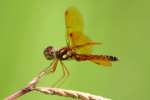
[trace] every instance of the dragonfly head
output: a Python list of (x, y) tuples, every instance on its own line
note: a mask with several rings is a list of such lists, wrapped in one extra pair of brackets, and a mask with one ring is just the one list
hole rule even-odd
[(51, 60), (55, 58), (56, 58), (56, 51), (52, 46), (48, 46), (44, 51), (45, 52), (43, 52), (45, 57), (47, 58), (45, 59)]

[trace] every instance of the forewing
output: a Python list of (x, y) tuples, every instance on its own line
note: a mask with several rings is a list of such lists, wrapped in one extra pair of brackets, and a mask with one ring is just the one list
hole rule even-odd
[[(83, 34), (84, 33), (83, 30), (84, 25), (83, 24), (83, 19), (79, 11), (74, 7), (71, 7), (67, 9), (65, 13), (66, 28), (67, 30), (67, 42), (68, 46), (73, 47), (77, 45), (82, 45), (86, 43), (91, 42), (91, 41), (88, 37)], [(81, 48), (77, 48), (74, 50), (78, 53), (87, 54), (91, 52), (91, 45), (86, 45), (88, 46), (85, 46)]]

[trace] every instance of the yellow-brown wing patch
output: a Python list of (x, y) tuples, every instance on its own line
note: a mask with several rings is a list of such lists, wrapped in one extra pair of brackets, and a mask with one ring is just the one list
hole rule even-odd
[(91, 59), (93, 60), (89, 60), (99, 65), (110, 66), (113, 64), (108, 60), (100, 59)]
[(112, 65), (111, 61), (115, 61), (113, 58), (113, 56), (101, 55), (92, 55), (92, 58), (89, 60), (97, 64), (107, 66), (111, 66)]
[[(71, 7), (67, 9), (65, 13), (66, 28), (67, 30), (67, 44), (71, 47), (73, 47), (77, 45), (82, 45), (86, 43), (91, 42), (91, 41), (87, 36), (82, 33), (84, 33), (83, 30), (84, 25), (83, 24), (83, 19), (79, 11), (74, 7)], [(87, 45), (87, 46), (82, 47), (84, 48), (77, 48), (74, 50), (78, 53), (83, 54), (89, 54), (91, 51), (91, 45)]]
[(71, 7), (67, 9), (65, 13), (65, 17), (67, 32), (67, 36), (69, 37), (71, 33), (75, 33), (76, 35), (76, 33), (81, 34), (83, 33), (83, 27), (84, 27), (83, 23), (83, 19), (79, 11), (74, 7)]
[[(83, 45), (87, 43), (92, 43), (92, 41), (87, 37), (82, 34), (80, 34), (70, 33), (71, 46), (74, 47), (79, 45)], [(91, 49), (92, 45), (86, 45), (84, 46), (79, 48), (75, 48), (75, 51), (80, 54), (87, 54), (91, 53), (92, 50)]]

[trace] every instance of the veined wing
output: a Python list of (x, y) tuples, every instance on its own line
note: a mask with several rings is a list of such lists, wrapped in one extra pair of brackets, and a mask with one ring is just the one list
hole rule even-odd
[[(67, 37), (67, 44), (69, 47), (73, 47), (77, 46), (82, 45), (93, 42), (93, 41), (90, 40), (87, 36), (82, 33), (84, 33), (83, 30), (84, 26), (83, 23), (83, 19), (79, 11), (74, 7), (71, 7), (67, 9), (65, 13), (65, 19), (66, 23), (67, 35), (66, 33)], [(87, 45), (85, 46), (84, 46), (80, 48), (75, 48), (75, 50), (77, 53), (84, 54), (89, 54), (91, 51), (91, 46), (93, 45)]]

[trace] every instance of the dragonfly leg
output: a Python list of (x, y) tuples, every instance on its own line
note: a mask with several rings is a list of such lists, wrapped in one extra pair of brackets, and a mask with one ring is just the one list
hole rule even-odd
[(51, 64), (40, 72), (35, 78), (39, 81), (43, 76), (48, 74), (51, 73), (55, 72), (57, 66), (58, 60), (54, 60)]
[(67, 68), (63, 62), (61, 60), (60, 62), (61, 66), (64, 70), (65, 74), (66, 77), (63, 78), (61, 84), (60, 82), (59, 87), (62, 85), (69, 76), (70, 74)]
[(60, 61), (61, 66), (63, 71), (63, 75), (51, 86), (55, 86), (59, 83), (58, 87), (59, 87), (63, 84), (65, 79), (69, 76), (69, 71), (68, 70), (62, 61)]
[(63, 62), (61, 61), (60, 61), (62, 68), (64, 68), (65, 71), (67, 76), (67, 78), (70, 74), (67, 68)]

